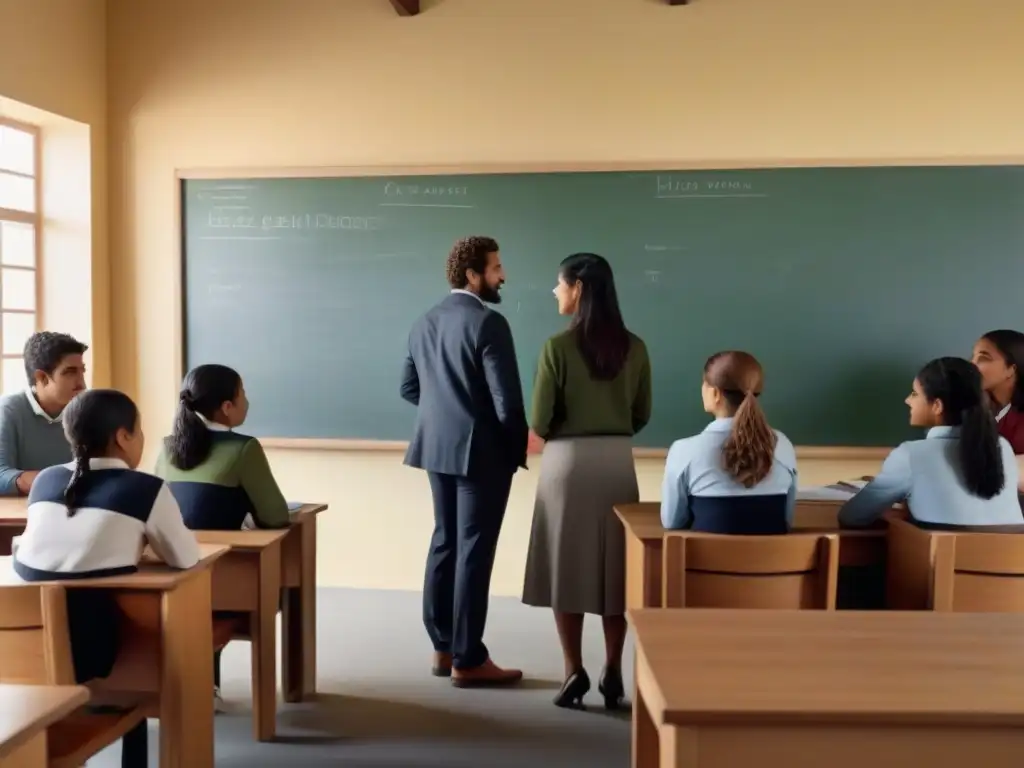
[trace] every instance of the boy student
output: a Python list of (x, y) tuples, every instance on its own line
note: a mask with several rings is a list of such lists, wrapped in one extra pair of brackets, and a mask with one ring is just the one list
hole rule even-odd
[(80, 392), (86, 389), (83, 355), (89, 347), (67, 334), (43, 331), (32, 335), (25, 344), (23, 356), (29, 386), (28, 390), (0, 397), (0, 496), (27, 495), (39, 471), (47, 467), (72, 461), (72, 452), (64, 433), (61, 417), (65, 407)]

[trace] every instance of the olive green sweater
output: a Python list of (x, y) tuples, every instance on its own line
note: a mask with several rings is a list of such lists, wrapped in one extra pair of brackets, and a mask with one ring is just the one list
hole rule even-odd
[(631, 344), (626, 363), (615, 379), (606, 382), (593, 378), (579, 349), (573, 331), (565, 331), (548, 339), (541, 352), (534, 384), (531, 418), (531, 428), (542, 439), (549, 440), (564, 437), (621, 435), (631, 436), (640, 431), (649, 421), (652, 405), (650, 360), (644, 341), (630, 333)]

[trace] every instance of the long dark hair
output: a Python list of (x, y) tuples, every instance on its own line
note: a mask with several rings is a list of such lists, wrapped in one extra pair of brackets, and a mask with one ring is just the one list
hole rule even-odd
[(985, 398), (980, 372), (970, 361), (955, 357), (941, 357), (927, 363), (917, 375), (917, 380), (929, 402), (942, 401), (945, 425), (960, 428), (959, 461), (964, 482), (971, 494), (989, 500), (1003, 490), (1005, 479), (997, 425)]
[(981, 337), (993, 345), (999, 352), (1007, 366), (1014, 366), (1016, 370), (1014, 386), (1010, 404), (1015, 411), (1024, 411), (1024, 333), (1008, 329), (998, 329), (986, 333)]
[(137, 407), (130, 397), (119, 391), (111, 389), (92, 389), (83, 392), (74, 397), (64, 410), (62, 416), (64, 433), (71, 447), (75, 463), (73, 473), (64, 493), (64, 501), (70, 515), (74, 514), (83, 489), (88, 484), (90, 472), (90, 459), (104, 457), (120, 429), (135, 434), (139, 415)]
[(630, 336), (622, 317), (617, 296), (612, 269), (606, 259), (594, 253), (576, 253), (563, 260), (559, 267), (559, 274), (569, 287), (582, 283), (579, 302), (570, 327), (574, 332), (578, 346), (592, 377), (599, 380), (612, 380), (619, 374), (626, 362), (630, 348)]
[(731, 432), (723, 447), (723, 467), (735, 480), (747, 488), (755, 486), (768, 476), (773, 466), (777, 436), (768, 423), (758, 401), (763, 385), (763, 371), (761, 365), (751, 354), (741, 351), (722, 351), (710, 357), (704, 367), (704, 381), (719, 390), (734, 413)]
[(241, 377), (233, 368), (217, 364), (204, 364), (192, 369), (185, 377), (180, 390), (179, 401), (173, 424), (171, 435), (164, 441), (170, 463), (181, 470), (190, 470), (205, 461), (212, 449), (212, 438), (200, 415), (210, 421), (225, 402), (232, 401), (237, 397), (241, 386)]

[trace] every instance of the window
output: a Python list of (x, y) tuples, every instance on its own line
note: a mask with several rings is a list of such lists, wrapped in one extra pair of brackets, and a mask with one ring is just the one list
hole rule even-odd
[(25, 342), (38, 328), (39, 254), (41, 224), (39, 179), (40, 173), (40, 137), (38, 128), (0, 117), (0, 389), (5, 394), (24, 389), (26, 382), (22, 355)]

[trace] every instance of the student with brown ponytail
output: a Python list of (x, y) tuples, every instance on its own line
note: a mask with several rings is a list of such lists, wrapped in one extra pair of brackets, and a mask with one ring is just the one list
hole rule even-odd
[(786, 436), (770, 427), (758, 401), (763, 385), (763, 371), (757, 360), (747, 352), (725, 351), (714, 355), (705, 363), (702, 395), (704, 410), (716, 417), (701, 434), (673, 442), (667, 457), (662, 493), (661, 521), (667, 529), (689, 529), (711, 533), (761, 535), (786, 533), (790, 526), (796, 496), (797, 476), (795, 450)]

